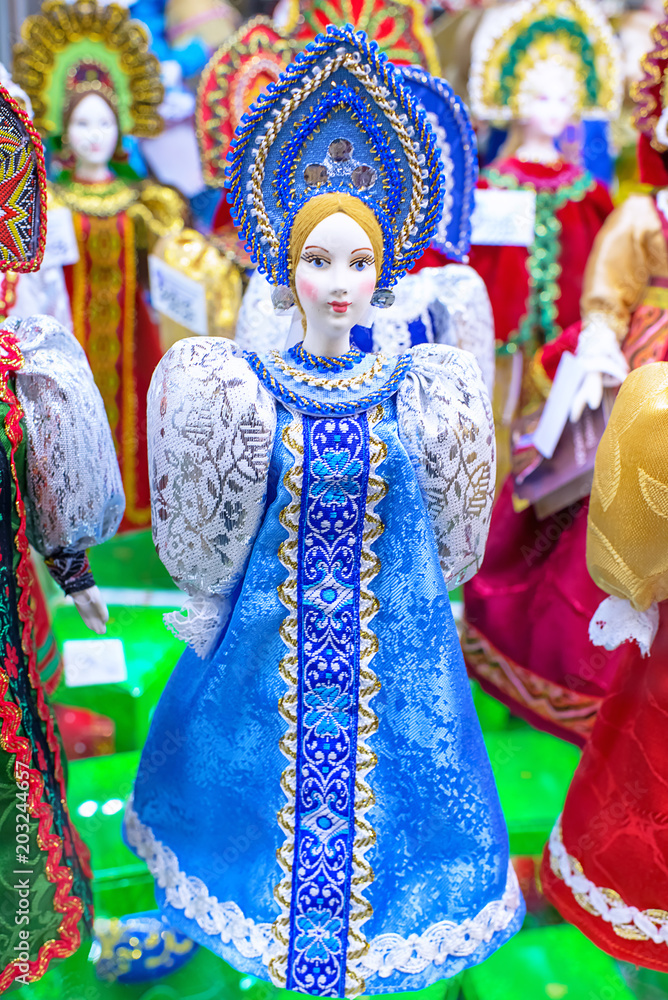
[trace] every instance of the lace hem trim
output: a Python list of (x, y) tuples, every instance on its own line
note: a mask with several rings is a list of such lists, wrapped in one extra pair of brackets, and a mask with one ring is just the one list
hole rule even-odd
[[(246, 958), (260, 958), (271, 974), (272, 962), (284, 949), (274, 934), (275, 924), (257, 923), (245, 915), (235, 902), (221, 902), (209, 893), (207, 886), (201, 879), (187, 876), (180, 868), (177, 856), (153, 835), (152, 830), (140, 821), (131, 800), (126, 810), (125, 833), (131, 847), (146, 863), (157, 884), (164, 890), (167, 902), (176, 909), (180, 909), (207, 934), (220, 937), (223, 944), (231, 944)], [(396, 972), (412, 975), (421, 973), (432, 963), (442, 966), (450, 956), (467, 956), (473, 954), (482, 944), (491, 942), (495, 935), (507, 929), (522, 904), (519, 887), (513, 867), (509, 862), (507, 880), (503, 896), (486, 904), (475, 916), (458, 923), (447, 920), (434, 923), (422, 935), (412, 934), (406, 938), (390, 933), (379, 935), (370, 941), (368, 951), (356, 964), (356, 973), (368, 979), (375, 975), (385, 978)]]
[(585, 876), (582, 865), (568, 853), (563, 842), (560, 815), (552, 831), (549, 842), (550, 867), (555, 876), (564, 882), (571, 891), (575, 900), (584, 910), (610, 924), (616, 934), (625, 939), (644, 941), (650, 940), (656, 944), (668, 944), (668, 911), (654, 908), (645, 910), (627, 904), (616, 890), (599, 887)]

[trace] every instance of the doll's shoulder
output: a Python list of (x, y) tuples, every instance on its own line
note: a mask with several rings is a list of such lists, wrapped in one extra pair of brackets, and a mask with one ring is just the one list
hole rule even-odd
[(161, 359), (152, 378), (149, 397), (149, 416), (152, 409), (161, 414), (178, 411), (182, 413), (195, 409), (204, 411), (213, 419), (221, 419), (227, 424), (232, 423), (243, 413), (253, 409), (259, 414), (274, 412), (275, 408), (273, 400), (245, 359), (240, 348), (228, 339), (196, 336), (183, 339), (175, 343)]
[(420, 437), (434, 433), (441, 434), (447, 426), (465, 423), (475, 424), (486, 432), (493, 423), (490, 400), (479, 365), (473, 354), (460, 348), (437, 344), (421, 344), (411, 349), (412, 365), (397, 395), (397, 407), (400, 427), (409, 428)]

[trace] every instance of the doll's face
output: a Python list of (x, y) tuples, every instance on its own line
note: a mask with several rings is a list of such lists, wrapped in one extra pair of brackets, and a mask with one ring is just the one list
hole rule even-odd
[(571, 68), (556, 61), (546, 60), (535, 64), (527, 74), (518, 95), (518, 101), (520, 116), (533, 133), (556, 139), (564, 131), (565, 127), (578, 117), (580, 83)]
[(117, 145), (118, 137), (118, 127), (115, 115), (105, 100), (97, 94), (91, 93), (82, 99), (72, 113), (67, 130), (67, 139), (76, 159), (80, 163), (95, 165), (106, 165), (111, 159)]
[(348, 215), (338, 212), (320, 222), (308, 236), (295, 270), (295, 288), (307, 322), (307, 330), (318, 331), (323, 337), (336, 338), (365, 319), (376, 284), (377, 273), (370, 239), (362, 227)]

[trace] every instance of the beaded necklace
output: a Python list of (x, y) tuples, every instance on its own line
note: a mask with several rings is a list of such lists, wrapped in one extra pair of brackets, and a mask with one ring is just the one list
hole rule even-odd
[(350, 370), (364, 359), (365, 353), (354, 347), (341, 356), (332, 358), (317, 356), (306, 351), (303, 346), (303, 341), (288, 350), (288, 355), (295, 363), (299, 364), (308, 371), (316, 371), (324, 373), (339, 370)]

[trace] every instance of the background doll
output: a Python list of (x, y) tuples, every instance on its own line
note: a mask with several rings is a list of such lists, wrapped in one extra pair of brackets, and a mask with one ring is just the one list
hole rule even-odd
[(124, 177), (122, 135), (151, 136), (163, 127), (157, 110), (163, 95), (156, 58), (149, 53), (145, 27), (130, 20), (127, 10), (87, 3), (50, 3), (41, 13), (27, 18), (22, 27), (22, 39), (14, 48), (14, 75), (32, 100), (37, 128), (52, 139), (60, 158), (70, 168), (61, 172), (53, 189), (57, 200), (72, 210), (79, 249), (79, 261), (65, 269), (75, 335), (84, 348), (103, 399), (119, 459), (127, 501), (124, 527), (146, 527), (150, 519), (146, 453), (145, 402), (150, 376), (161, 354), (158, 332), (146, 305), (140, 257), (157, 237), (183, 228), (183, 201), (173, 191), (151, 182), (140, 186)]
[[(562, 343), (576, 344), (583, 274), (592, 242), (611, 206), (608, 193), (579, 167), (561, 160), (553, 140), (573, 114), (609, 115), (618, 107), (619, 73), (617, 48), (602, 13), (584, 1), (560, 7), (558, 16), (541, 2), (523, 2), (507, 11), (496, 11), (476, 36), (471, 82), (472, 103), (487, 117), (518, 117), (518, 153), (488, 173), (490, 183), (510, 189), (525, 188), (536, 191), (535, 241), (531, 247), (486, 248), (474, 249), (471, 262), (485, 275), (479, 260), (491, 268), (490, 296), (497, 321), (496, 333), (512, 361), (509, 371), (514, 388), (504, 405), (510, 415), (516, 401), (524, 414), (536, 409), (552, 387), (544, 367)], [(588, 623), (599, 596), (585, 569), (586, 503), (574, 503), (541, 521), (532, 505), (514, 503), (514, 477), (507, 477), (496, 502), (485, 561), (480, 573), (465, 588), (464, 652), (469, 670), (485, 689), (533, 725), (580, 745), (586, 740), (611, 674), (589, 641)], [(610, 341), (592, 329), (582, 336), (577, 352), (583, 362), (596, 368)], [(626, 369), (617, 351), (615, 372), (622, 378)]]
[(487, 12), (474, 35), (469, 90), (473, 119), (509, 123), (510, 131), (504, 152), (483, 174), (479, 187), (504, 190), (524, 190), (535, 193), (536, 212), (533, 243), (529, 246), (473, 246), (469, 262), (485, 280), (493, 307), (500, 364), (498, 412), (508, 421), (516, 411), (543, 398), (539, 387), (532, 382), (531, 362), (537, 350), (579, 319), (579, 303), (584, 267), (595, 236), (612, 206), (607, 190), (579, 166), (563, 159), (555, 143), (567, 125), (582, 117), (614, 117), (620, 104), (620, 51), (604, 14), (588, 0), (566, 0), (555, 14), (548, 0), (521, 0)]
[(668, 475), (665, 446), (668, 429), (668, 364), (658, 362), (632, 372), (622, 386), (597, 453), (590, 507), (586, 563), (605, 600), (592, 618), (592, 641), (608, 650), (616, 649), (618, 667), (568, 792), (562, 816), (557, 821), (544, 854), (541, 877), (545, 894), (564, 916), (608, 953), (627, 962), (668, 972), (668, 872), (666, 864), (666, 829), (668, 772), (665, 743), (668, 690), (666, 666), (668, 655), (668, 572), (666, 525), (668, 521)]
[[(304, 317), (305, 340), (288, 351), (244, 355), (229, 341), (182, 340), (161, 361), (149, 395), (154, 541), (174, 580), (189, 593), (187, 617), (172, 615), (171, 622), (193, 646), (181, 660), (158, 706), (144, 753), (149, 754), (176, 710), (188, 732), (168, 777), (140, 768), (125, 822), (126, 839), (156, 877), (158, 901), (171, 924), (245, 971), (302, 993), (338, 996), (417, 989), (484, 959), (520, 927), (523, 908), (508, 855), (506, 834), (472, 702), (446, 591), (476, 570), (484, 544), (493, 488), (494, 441), (488, 398), (471, 355), (427, 344), (399, 358), (350, 350), (350, 330), (371, 303), (390, 302), (392, 287), (427, 244), (442, 209), (441, 167), (431, 131), (393, 69), (359, 33), (332, 27), (257, 102), (238, 130), (229, 172), (234, 214), (258, 262), (285, 299), (293, 295)], [(258, 836), (228, 873), (211, 860), (223, 831), (247, 827), (252, 814)], [(425, 810), (444, 821), (439, 837), (424, 840), (420, 823)]]

